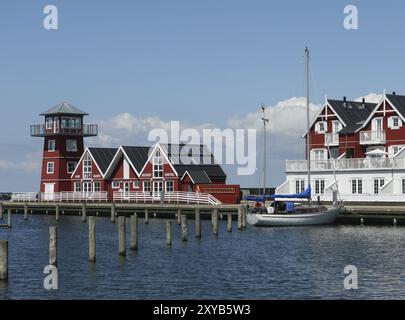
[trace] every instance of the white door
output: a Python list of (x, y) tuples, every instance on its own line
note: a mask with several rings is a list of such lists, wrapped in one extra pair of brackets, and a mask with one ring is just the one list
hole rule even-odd
[(91, 198), (92, 187), (92, 183), (90, 182), (83, 182), (83, 196), (86, 200), (87, 199)]
[(45, 185), (45, 189), (44, 200), (47, 201), (53, 201), (54, 199), (54, 183), (46, 183)]
[(374, 120), (373, 118), (372, 125), (372, 131), (382, 131), (382, 118), (375, 118)]
[(124, 197), (125, 199), (129, 199), (130, 186), (130, 182), (124, 182)]

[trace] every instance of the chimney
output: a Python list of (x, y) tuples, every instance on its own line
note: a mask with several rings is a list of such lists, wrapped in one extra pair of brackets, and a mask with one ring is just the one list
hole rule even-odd
[(396, 95), (396, 92), (394, 91), (393, 90), (392, 95)]
[(363, 96), (362, 100), (362, 103), (365, 104), (365, 98)]
[(346, 102), (347, 100), (345, 95), (343, 98), (343, 107), (346, 107)]

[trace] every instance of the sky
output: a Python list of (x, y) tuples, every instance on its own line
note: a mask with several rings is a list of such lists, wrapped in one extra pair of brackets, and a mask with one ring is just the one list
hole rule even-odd
[[(284, 181), (285, 159), (303, 159), (304, 151), (301, 136), (305, 128), (304, 46), (309, 46), (311, 53), (311, 113), (315, 113), (322, 103), (326, 94), (331, 98), (372, 96), (385, 90), (405, 94), (405, 43), (402, 38), (405, 26), (403, 1), (295, 0), (270, 1), (212, 0), (197, 1), (189, 0), (108, 1), (52, 0), (44, 1), (2, 0), (0, 4), (0, 103), (2, 122), (0, 129), (0, 191), (36, 191), (39, 185), (42, 139), (29, 137), (29, 125), (43, 122), (37, 114), (65, 100), (90, 114), (86, 122), (100, 124), (100, 138), (86, 140), (87, 145), (106, 146), (124, 144), (145, 144), (148, 132), (160, 126), (165, 128), (172, 120), (179, 121), (184, 128), (256, 128), (260, 130), (260, 104), (265, 103), (270, 120), (268, 134), (268, 185), (276, 186)], [(236, 166), (224, 166), (230, 183), (240, 183), (243, 187), (260, 184), (260, 170), (249, 176), (237, 176)], [(44, 7), (50, 3), (58, 8), (58, 30), (47, 30), (43, 27)], [(346, 5), (355, 5), (358, 10), (358, 30), (348, 30), (343, 27)], [(263, 142), (258, 132), (257, 155), (259, 169)]]

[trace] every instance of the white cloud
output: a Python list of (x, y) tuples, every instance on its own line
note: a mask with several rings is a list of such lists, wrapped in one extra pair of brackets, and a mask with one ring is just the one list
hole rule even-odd
[(41, 158), (42, 154), (39, 152), (35, 152), (37, 153), (29, 153), (25, 155), (24, 156), (24, 160), (15, 162), (15, 161), (4, 160), (0, 160), (0, 170), (3, 171), (15, 169), (17, 169), (27, 173), (31, 173), (39, 171), (41, 163)]
[(361, 102), (364, 97), (365, 99), (365, 101), (371, 103), (379, 103), (383, 96), (382, 94), (371, 93), (357, 98), (356, 97), (355, 101)]

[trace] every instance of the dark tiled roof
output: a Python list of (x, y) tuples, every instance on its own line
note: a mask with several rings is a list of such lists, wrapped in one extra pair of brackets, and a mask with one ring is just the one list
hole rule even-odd
[[(204, 145), (197, 145), (175, 144), (162, 144), (162, 146), (166, 151), (170, 160), (171, 160), (173, 164), (177, 164), (188, 165), (191, 161), (196, 164), (205, 164), (209, 165), (211, 164), (215, 164), (215, 160), (209, 149)], [(187, 158), (187, 163), (182, 162), (183, 157)], [(181, 151), (186, 152), (187, 150), (187, 154), (181, 154)], [(184, 150), (180, 150), (185, 146)]]
[(144, 166), (148, 159), (150, 147), (136, 146), (124, 146), (122, 147), (132, 163), (138, 172), (140, 172)]
[(191, 170), (187, 170), (187, 172), (195, 184), (207, 184), (212, 183), (211, 179), (209, 178), (207, 174), (204, 170), (193, 169)]
[(40, 114), (41, 116), (52, 115), (60, 114), (69, 115), (79, 115), (83, 116), (88, 115), (87, 113), (65, 102), (63, 102), (59, 104), (44, 112)]
[(215, 178), (226, 178), (226, 175), (222, 169), (220, 165), (216, 164), (217, 165), (174, 165), (174, 167), (180, 177), (182, 177), (185, 172), (188, 171), (188, 172), (193, 171), (205, 171), (206, 174), (210, 179)]
[(362, 126), (362, 124), (368, 117), (373, 111), (377, 104), (373, 103), (366, 103), (354, 101), (334, 100), (328, 99), (328, 102), (332, 107), (338, 115), (345, 123), (347, 125), (338, 133), (344, 134), (353, 133)]
[(103, 174), (105, 173), (116, 153), (117, 152), (117, 148), (89, 148), (89, 150), (93, 157)]
[(401, 95), (386, 94), (386, 96), (388, 99), (395, 107), (402, 116), (405, 117), (405, 96)]

